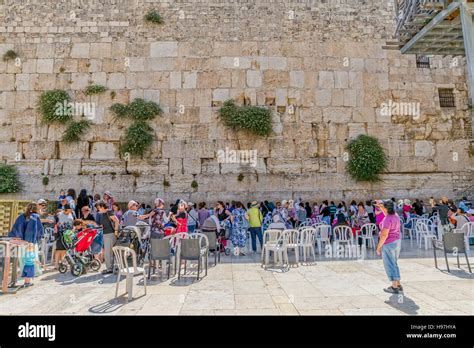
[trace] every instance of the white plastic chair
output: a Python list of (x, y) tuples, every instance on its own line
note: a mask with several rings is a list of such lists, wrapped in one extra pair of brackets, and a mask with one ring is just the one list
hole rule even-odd
[(286, 246), (287, 250), (294, 250), (295, 252), (295, 256), (297, 266), (299, 262), (299, 245), (300, 233), (298, 230), (292, 229), (288, 229), (283, 231), (284, 239), (285, 237)]
[(425, 249), (426, 250), (427, 250), (429, 245), (433, 244), (432, 243), (432, 239), (434, 239), (435, 235), (431, 233), (431, 230), (428, 224), (424, 221), (417, 221), (415, 226), (415, 230), (419, 240), (418, 245), (421, 249), (421, 245), (424, 239)]
[(375, 250), (376, 246), (374, 235), (377, 229), (377, 226), (373, 223), (367, 223), (362, 226), (360, 232), (360, 237), (362, 240), (362, 244), (364, 248), (367, 240), (369, 242), (368, 246), (370, 247), (372, 246)]
[(47, 264), (48, 264), (47, 256), (50, 249), (51, 249), (51, 254), (50, 263), (52, 263), (54, 258), (54, 254), (56, 249), (56, 242), (53, 240), (52, 242), (52, 235), (54, 234), (54, 230), (48, 226), (45, 230), (45, 231), (44, 235), (39, 244), (39, 249), (38, 247), (39, 253), (38, 252), (39, 259), (43, 261), (42, 262), (43, 266)]
[(283, 247), (284, 239), (282, 236), (283, 231), (277, 230), (265, 230), (263, 238), (263, 245), (261, 258), (262, 264), (265, 269), (268, 264), (270, 252), (273, 252), (274, 256), (274, 263), (277, 264), (279, 254), (286, 251), (286, 246)]
[(405, 235), (405, 232), (408, 232), (408, 236), (409, 234), (411, 240), (413, 240), (413, 234), (415, 230), (416, 220), (417, 222), (418, 217), (409, 217), (406, 221), (404, 225), (402, 225), (403, 231), (403, 235)]
[(470, 256), (470, 246), (469, 239), (474, 237), (474, 222), (468, 222), (463, 225), (462, 228), (453, 230), (454, 233), (464, 233), (464, 239), (466, 251), (466, 255)]
[(325, 245), (330, 244), (331, 226), (326, 224), (321, 224), (316, 226), (315, 227), (316, 230), (315, 235), (315, 239), (317, 243), (318, 247), (318, 252), (320, 256), (322, 252), (322, 243), (325, 243)]
[(420, 245), (421, 241), (421, 230), (416, 228), (416, 225), (419, 223), (417, 222), (421, 222), (427, 225), (429, 233), (435, 235), (435, 231), (433, 228), (433, 223), (430, 219), (418, 218), (415, 223), (415, 234), (418, 245)]
[[(143, 275), (144, 287), (145, 295), (147, 294), (146, 281), (146, 274), (145, 269), (137, 266), (137, 259), (136, 254), (134, 250), (130, 248), (121, 246), (116, 246), (112, 247), (115, 259), (118, 264), (119, 268), (118, 273), (116, 284), (116, 288), (115, 297), (117, 297), (119, 288), (120, 278), (122, 275), (126, 275), (126, 292), (128, 295), (128, 301), (132, 300), (133, 284), (133, 277), (136, 275)], [(129, 258), (131, 255), (132, 265), (129, 265)]]
[(345, 245), (344, 250), (344, 254), (348, 254), (350, 258), (352, 255), (352, 250), (354, 246), (354, 240), (351, 227), (342, 225), (335, 227), (333, 231), (334, 239), (334, 254), (337, 255), (338, 249), (340, 244)]
[(313, 259), (314, 261), (316, 260), (315, 253), (315, 241), (316, 229), (313, 227), (306, 227), (301, 230), (300, 229), (300, 234), (299, 247), (302, 248), (303, 252), (303, 261), (306, 262), (306, 256), (308, 250), (313, 255)]

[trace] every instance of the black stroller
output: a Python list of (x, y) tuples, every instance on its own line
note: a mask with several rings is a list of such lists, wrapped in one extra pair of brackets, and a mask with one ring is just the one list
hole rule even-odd
[(137, 258), (137, 266), (142, 267), (148, 254), (150, 247), (150, 240), (149, 225), (143, 222), (139, 222), (134, 226), (128, 226), (121, 229), (120, 231), (115, 245), (128, 247), (135, 251)]
[[(218, 254), (220, 260), (220, 252), (224, 252), (226, 256), (229, 256), (231, 252), (230, 248), (226, 247), (226, 243), (225, 241), (229, 239), (230, 235), (230, 226), (228, 227), (218, 222), (218, 220), (212, 217), (206, 219), (201, 227), (201, 233), (210, 233), (212, 232), (216, 234), (216, 238), (217, 250), (215, 250)], [(210, 239), (210, 246), (209, 246), (211, 253), (213, 248)]]

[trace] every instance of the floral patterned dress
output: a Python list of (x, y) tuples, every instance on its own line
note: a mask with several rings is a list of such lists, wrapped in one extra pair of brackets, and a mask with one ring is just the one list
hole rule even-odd
[(150, 224), (151, 226), (151, 234), (154, 238), (155, 237), (162, 239), (164, 235), (164, 231), (165, 219), (166, 214), (165, 210), (160, 208), (156, 208), (155, 210), (154, 208), (154, 215), (150, 218), (151, 220)]
[(242, 248), (246, 246), (247, 234), (247, 222), (245, 218), (245, 210), (241, 208), (236, 208), (233, 212), (234, 217), (234, 221), (233, 228), (231, 235), (231, 240), (234, 247)]

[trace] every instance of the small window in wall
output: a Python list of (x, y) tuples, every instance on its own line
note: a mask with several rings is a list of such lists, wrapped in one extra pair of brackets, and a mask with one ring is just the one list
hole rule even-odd
[(443, 107), (455, 107), (455, 101), (453, 89), (445, 88), (439, 88), (438, 90), (439, 94), (440, 106)]
[(430, 68), (430, 60), (429, 56), (421, 55), (416, 55), (416, 62), (417, 68)]

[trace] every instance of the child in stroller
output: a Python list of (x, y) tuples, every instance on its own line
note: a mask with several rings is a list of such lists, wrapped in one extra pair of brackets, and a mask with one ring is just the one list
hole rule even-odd
[(216, 216), (212, 215), (206, 219), (201, 227), (201, 232), (215, 232), (217, 237), (219, 249), (220, 252), (224, 252), (226, 256), (229, 256), (231, 252), (230, 248), (226, 247), (226, 242), (229, 238), (230, 234), (230, 225), (225, 222), (220, 223)]
[(59, 273), (65, 273), (70, 265), (72, 275), (79, 276), (87, 271), (89, 268), (94, 271), (98, 271), (101, 266), (101, 262), (93, 255), (97, 254), (97, 250), (102, 249), (102, 230), (94, 227), (93, 225), (85, 225), (79, 220), (75, 221), (73, 230), (66, 230), (63, 234), (63, 243), (67, 248), (65, 256), (59, 264)]

